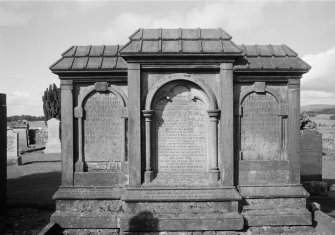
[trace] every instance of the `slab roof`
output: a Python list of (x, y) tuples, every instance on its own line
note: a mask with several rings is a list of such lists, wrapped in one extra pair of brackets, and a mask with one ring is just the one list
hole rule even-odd
[(225, 56), (233, 56), (237, 58), (237, 62), (234, 67), (234, 71), (292, 71), (307, 72), (311, 67), (297, 56), (299, 55), (286, 45), (237, 45), (231, 41), (231, 36), (223, 30), (219, 29), (139, 29), (129, 37), (130, 41), (123, 47), (118, 45), (84, 46), (73, 46), (63, 53), (61, 58), (49, 68), (55, 73), (68, 72), (99, 71), (127, 71), (127, 64), (121, 56), (162, 55), (195, 55), (199, 54)]
[(101, 46), (73, 46), (63, 53), (62, 54), (62, 58), (49, 67), (53, 71), (80, 71), (84, 70), (88, 71), (93, 70), (91, 71), (117, 70), (126, 70), (127, 66), (125, 61), (120, 57), (119, 53), (120, 45), (109, 45), (105, 46), (103, 45)]
[(242, 51), (231, 41), (232, 37), (222, 29), (199, 29), (201, 28), (193, 29), (143, 29), (141, 28), (129, 37), (129, 42), (119, 50), (121, 55), (150, 54), (154, 55), (171, 54), (226, 54), (239, 55)]
[(308, 64), (298, 57), (298, 54), (286, 45), (270, 45), (239, 45), (239, 48), (243, 51), (244, 61), (234, 66), (234, 71), (250, 71), (254, 70), (269, 71), (289, 71), (287, 70), (307, 72), (311, 68)]

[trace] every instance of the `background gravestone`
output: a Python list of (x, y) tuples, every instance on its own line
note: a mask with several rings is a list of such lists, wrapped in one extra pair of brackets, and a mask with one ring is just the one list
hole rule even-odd
[(5, 224), (6, 216), (6, 188), (7, 174), (6, 153), (7, 155), (6, 147), (7, 143), (6, 130), (7, 117), (6, 110), (6, 95), (4, 94), (0, 94), (0, 232), (2, 231)]
[(48, 141), (46, 144), (46, 148), (44, 151), (44, 153), (60, 153), (61, 151), (61, 145), (59, 135), (60, 137), (59, 125), (60, 121), (55, 118), (53, 118), (47, 121), (48, 131)]
[(14, 131), (14, 130), (7, 126), (7, 164), (14, 164), (17, 162), (19, 154), (19, 134)]
[(322, 181), (322, 134), (316, 131), (305, 130), (301, 132), (300, 141), (300, 145), (301, 167), (301, 181)]
[(19, 150), (23, 150), (27, 149), (28, 145), (29, 135), (28, 136), (29, 125), (28, 121), (24, 120), (19, 120), (16, 122), (12, 122), (8, 124), (15, 132), (19, 134)]

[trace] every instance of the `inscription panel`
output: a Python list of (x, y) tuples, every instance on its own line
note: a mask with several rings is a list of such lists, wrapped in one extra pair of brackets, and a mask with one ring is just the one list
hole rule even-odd
[(124, 131), (122, 115), (123, 111), (121, 102), (112, 92), (95, 92), (88, 97), (84, 106), (85, 113), (83, 134), (84, 132), (84, 155), (85, 161), (120, 161), (122, 158), (122, 132)]
[(278, 104), (275, 98), (270, 93), (260, 93), (262, 94), (252, 93), (244, 99), (242, 104), (243, 112), (241, 120), (241, 149), (243, 156), (242, 155), (243, 160), (280, 160), (280, 138), (278, 108)]
[(157, 139), (156, 148), (158, 160), (158, 172), (185, 172), (207, 172), (207, 135), (208, 115), (206, 111), (207, 106), (204, 102), (192, 94), (188, 87), (182, 86), (175, 87), (167, 94), (155, 104), (156, 118), (156, 131)]

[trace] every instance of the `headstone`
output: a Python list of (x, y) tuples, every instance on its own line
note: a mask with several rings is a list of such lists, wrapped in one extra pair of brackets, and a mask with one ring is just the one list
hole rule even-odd
[(13, 164), (17, 163), (19, 155), (19, 134), (14, 131), (13, 129), (8, 126), (7, 127), (7, 164)]
[(46, 143), (46, 147), (44, 151), (44, 153), (59, 153), (61, 152), (60, 133), (60, 125), (59, 127), (60, 121), (55, 118), (53, 118), (47, 121), (48, 131), (48, 142)]
[(7, 126), (6, 127), (7, 121), (6, 96), (5, 94), (4, 94), (0, 94), (0, 233), (2, 232), (5, 226), (6, 222), (6, 214), (7, 182), (7, 149), (6, 150), (7, 142), (7, 138), (6, 134)]
[(300, 150), (301, 172), (301, 181), (322, 181), (322, 134), (316, 131), (312, 130), (303, 130), (300, 137)]
[(28, 121), (24, 120), (18, 120), (17, 122), (13, 122), (9, 123), (9, 125), (15, 132), (19, 134), (19, 150), (24, 150), (28, 148), (28, 144), (29, 136), (28, 131), (29, 133), (29, 125)]

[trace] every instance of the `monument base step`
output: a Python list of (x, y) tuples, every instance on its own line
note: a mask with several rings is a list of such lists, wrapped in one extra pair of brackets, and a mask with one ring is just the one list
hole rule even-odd
[(154, 216), (151, 214), (142, 214), (131, 217), (121, 219), (120, 223), (120, 227), (123, 232), (147, 232), (170, 231), (213, 231), (242, 230), (244, 227), (244, 219), (240, 214), (236, 212), (237, 213), (229, 213), (205, 215), (190, 215), (192, 214), (172, 215)]
[(82, 229), (91, 228), (98, 228), (102, 229), (107, 228), (117, 228), (117, 213), (103, 212), (84, 213), (80, 212), (59, 212), (57, 211), (51, 215), (50, 222), (52, 223), (56, 223), (63, 228), (78, 228)]
[(285, 209), (283, 210), (254, 210), (246, 211), (242, 214), (246, 220), (246, 225), (250, 227), (257, 226), (292, 226), (296, 225), (297, 226), (301, 226), (306, 225), (304, 226), (312, 225), (312, 214), (306, 209)]

